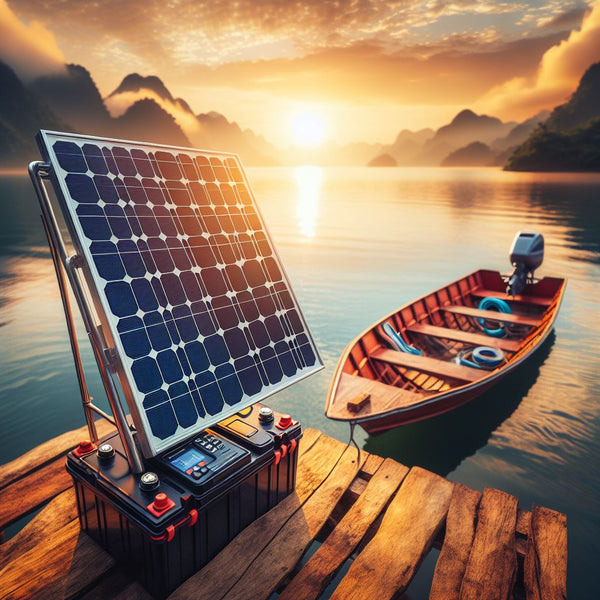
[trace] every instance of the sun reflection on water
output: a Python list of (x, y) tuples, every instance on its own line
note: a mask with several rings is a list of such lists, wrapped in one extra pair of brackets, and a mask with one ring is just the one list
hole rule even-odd
[(323, 176), (323, 168), (307, 165), (296, 167), (293, 172), (294, 178), (297, 184), (298, 192), (298, 196), (296, 213), (300, 232), (303, 237), (310, 238), (315, 237), (317, 220), (319, 210), (320, 198)]

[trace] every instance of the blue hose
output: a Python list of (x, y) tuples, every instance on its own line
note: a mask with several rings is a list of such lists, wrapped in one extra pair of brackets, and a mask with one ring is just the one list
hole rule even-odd
[[(478, 306), (478, 309), (485, 310), (492, 308), (502, 313), (511, 314), (512, 310), (508, 303), (500, 299), (493, 297), (486, 297), (481, 300)], [(488, 328), (485, 323), (485, 319), (481, 318), (476, 319), (485, 332), (487, 334), (493, 337), (504, 337), (506, 334), (505, 326), (501, 324), (498, 328), (494, 329)]]
[(398, 350), (408, 353), (417, 355), (421, 355), (423, 354), (420, 350), (409, 344), (405, 341), (402, 337), (390, 324), (386, 322), (382, 326), (384, 332), (386, 336), (392, 345)]

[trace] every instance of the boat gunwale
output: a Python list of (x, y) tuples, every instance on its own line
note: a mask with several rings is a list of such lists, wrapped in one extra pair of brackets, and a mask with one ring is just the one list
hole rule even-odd
[[(433, 403), (443, 401), (470, 390), (474, 391), (481, 387), (490, 385), (506, 376), (524, 362), (533, 352), (543, 344), (552, 330), (560, 309), (566, 288), (567, 278), (546, 276), (536, 281), (553, 280), (560, 282), (557, 290), (550, 303), (542, 313), (541, 319), (548, 315), (550, 316), (544, 324), (533, 328), (523, 340), (524, 344), (514, 355), (508, 364), (492, 371), (486, 371), (487, 375), (476, 381), (456, 386), (445, 392), (432, 392), (430, 396), (419, 400), (408, 406), (386, 409), (382, 411), (363, 416), (353, 415), (347, 417), (333, 416), (329, 414), (336, 394), (344, 367), (352, 350), (364, 336), (398, 313), (435, 293), (452, 285), (481, 273), (490, 273), (503, 277), (499, 271), (488, 269), (478, 269), (461, 277), (404, 304), (386, 315), (368, 327), (347, 344), (338, 362), (328, 391), (324, 413), (327, 418), (342, 422), (366, 422), (384, 418), (389, 416), (416, 411)], [(370, 379), (355, 375), (363, 379)]]

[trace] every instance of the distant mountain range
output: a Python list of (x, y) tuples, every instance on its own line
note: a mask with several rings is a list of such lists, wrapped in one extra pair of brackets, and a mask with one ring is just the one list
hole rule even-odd
[[(369, 164), (380, 164), (379, 157), (387, 156), (392, 158), (398, 166), (479, 166), (502, 165), (507, 156), (526, 139), (534, 128), (548, 117), (549, 112), (545, 111), (520, 124), (512, 122), (504, 123), (498, 118), (475, 114), (472, 110), (465, 109), (457, 114), (450, 123), (436, 130), (424, 129), (417, 131), (404, 130), (399, 133), (393, 144), (381, 147), (379, 155), (371, 158)], [(391, 164), (388, 159), (385, 164)]]
[[(246, 165), (311, 164), (317, 165), (424, 166), (471, 166), (504, 165), (511, 169), (543, 169), (600, 170), (598, 155), (600, 145), (596, 136), (599, 126), (593, 119), (600, 120), (600, 63), (589, 68), (569, 102), (554, 109), (552, 113), (544, 111), (521, 123), (505, 122), (492, 116), (475, 114), (472, 110), (462, 110), (447, 124), (437, 129), (401, 130), (391, 145), (359, 143), (341, 145), (333, 142), (311, 149), (277, 148), (248, 128), (244, 130), (218, 112), (195, 114), (184, 99), (174, 97), (159, 77), (129, 74), (106, 98), (102, 98), (90, 73), (81, 65), (66, 65), (66, 74), (41, 77), (25, 85), (7, 65), (0, 63), (0, 164), (19, 165), (38, 157), (33, 137), (39, 128), (79, 132), (87, 134), (184, 146), (191, 146), (238, 153)], [(578, 146), (586, 147), (585, 160), (576, 160)]]
[(508, 158), (505, 169), (509, 170), (530, 171), (600, 171), (600, 63), (595, 63), (585, 72), (576, 90), (568, 102), (555, 108), (546, 121), (533, 131), (526, 141)]

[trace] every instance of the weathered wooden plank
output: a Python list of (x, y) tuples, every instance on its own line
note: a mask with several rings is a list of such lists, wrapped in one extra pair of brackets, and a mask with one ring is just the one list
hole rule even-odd
[(18, 556), (28, 551), (51, 536), (58, 530), (77, 518), (77, 506), (73, 488), (69, 488), (51, 501), (41, 512), (13, 537), (0, 546), (0, 569)]
[(553, 298), (529, 295), (517, 295), (513, 296), (506, 293), (491, 290), (478, 289), (470, 291), (473, 296), (482, 298), (487, 297), (494, 297), (509, 302), (516, 302), (545, 307), (549, 307), (552, 302)]
[(129, 576), (117, 568), (113, 568), (102, 576), (100, 580), (89, 590), (78, 598), (78, 600), (152, 600), (153, 597), (137, 582), (132, 580)]
[(370, 600), (374, 598), (383, 600), (391, 598), (405, 590), (430, 547), (446, 516), (452, 494), (453, 484), (443, 478), (415, 466), (405, 478), (398, 492), (385, 512), (381, 525), (375, 536), (358, 556), (332, 596), (332, 600)]
[(114, 560), (85, 534), (79, 532), (79, 521), (73, 521), (56, 532), (44, 542), (40, 543), (11, 562), (0, 571), (0, 583), (1, 597), (13, 600), (37, 598), (68, 598), (77, 594), (91, 585), (109, 568), (114, 564)]
[(515, 530), (517, 515), (517, 498), (498, 490), (486, 488), (483, 493), (478, 512), (478, 522), (473, 543), (459, 596), (461, 600), (507, 600), (511, 597), (516, 574)]
[(422, 355), (418, 355), (387, 349), (381, 349), (372, 353), (372, 358), (376, 360), (433, 374), (440, 377), (451, 378), (466, 382), (472, 382), (482, 378), (487, 373), (483, 370), (433, 358)]
[(0, 529), (4, 529), (6, 526), (32, 511), (69, 487), (72, 481), (65, 469), (65, 458), (61, 456), (42, 468), (31, 473), (27, 476), (17, 480), (0, 491)]
[[(82, 439), (89, 439), (87, 425), (77, 429), (69, 431), (43, 443), (10, 462), (0, 466), (0, 489), (16, 479), (22, 477), (59, 457), (64, 455), (78, 444)], [(96, 423), (97, 430), (100, 438), (114, 430), (114, 426), (104, 419), (100, 419)]]
[(477, 509), (481, 496), (479, 492), (472, 490), (461, 484), (457, 483), (455, 485), (446, 520), (446, 528), (442, 548), (436, 566), (430, 593), (430, 600), (455, 600), (459, 595), (475, 532)]
[[(251, 566), (227, 593), (226, 600), (240, 600), (268, 598), (286, 576), (291, 572), (323, 525), (355, 476), (359, 467), (357, 463), (357, 451), (352, 447), (348, 447), (331, 473), (304, 505), (285, 524), (268, 546), (264, 549)], [(361, 453), (361, 459), (365, 459), (365, 453)]]
[(566, 600), (567, 556), (567, 538), (566, 519), (565, 515), (552, 510), (534, 505), (531, 513), (530, 532), (524, 564), (524, 582), (527, 600)]
[(386, 459), (382, 465), (369, 481), (364, 491), (321, 546), (279, 596), (279, 600), (308, 600), (318, 598), (341, 566), (354, 550), (385, 506), (408, 472), (408, 468), (390, 459)]
[(312, 428), (307, 428), (303, 430), (303, 435), (300, 441), (298, 448), (299, 456), (302, 456), (305, 452), (309, 450), (322, 434), (319, 430)]
[(511, 313), (503, 313), (491, 310), (483, 310), (460, 305), (441, 306), (441, 310), (455, 314), (485, 319), (485, 320), (524, 325), (532, 327), (536, 327), (540, 325), (541, 320), (538, 318)]
[(407, 327), (408, 331), (420, 334), (458, 341), (466, 343), (497, 348), (508, 351), (515, 352), (519, 349), (520, 342), (501, 338), (495, 338), (491, 336), (476, 333), (448, 327), (443, 327), (435, 326), (423, 323), (419, 323), (414, 325)]
[(271, 510), (248, 526), (223, 550), (207, 565), (172, 593), (171, 599), (196, 599), (217, 600), (224, 597), (237, 578), (241, 576), (260, 553), (271, 541), (285, 523), (306, 501), (330, 474), (346, 448), (344, 444), (328, 436), (322, 435), (304, 455), (298, 466), (296, 485), (296, 490)]

